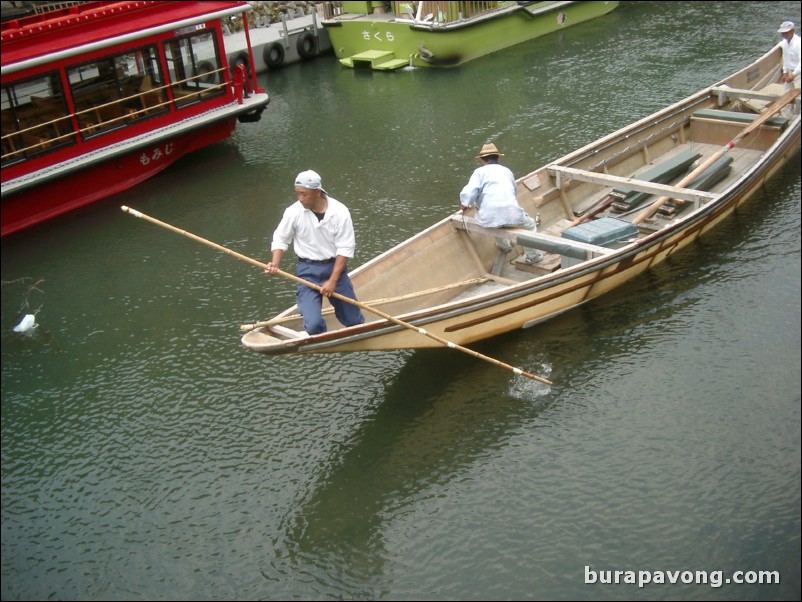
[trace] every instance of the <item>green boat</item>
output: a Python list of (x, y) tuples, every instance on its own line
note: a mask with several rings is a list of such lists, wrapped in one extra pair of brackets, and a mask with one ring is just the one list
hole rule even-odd
[(453, 67), (477, 58), (609, 13), (619, 5), (618, 1), (562, 1), (528, 2), (490, 1), (449, 2), (441, 1), (396, 2), (344, 0), (340, 2), (325, 2), (322, 24), (328, 32), (335, 53), (341, 64), (353, 68), (367, 68), (377, 70), (391, 70), (407, 67)]

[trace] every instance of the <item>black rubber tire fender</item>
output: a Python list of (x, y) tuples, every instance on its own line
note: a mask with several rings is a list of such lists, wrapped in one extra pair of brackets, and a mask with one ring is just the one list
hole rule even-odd
[(279, 68), (283, 65), (285, 58), (285, 50), (283, 44), (280, 42), (275, 42), (265, 46), (263, 50), (263, 60), (270, 69), (275, 69)]
[(245, 66), (247, 76), (250, 77), (251, 73), (251, 68), (247, 53), (243, 51), (231, 57), (229, 64), (233, 75), (235, 69), (238, 64), (241, 64)]
[(306, 59), (316, 56), (318, 51), (318, 43), (317, 39), (311, 31), (305, 31), (298, 35), (296, 46), (299, 57)]

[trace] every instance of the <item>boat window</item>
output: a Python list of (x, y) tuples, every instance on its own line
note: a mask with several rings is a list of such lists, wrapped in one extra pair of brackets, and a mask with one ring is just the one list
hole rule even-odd
[(134, 51), (131, 55), (134, 62), (134, 68), (129, 71), (129, 77), (124, 91), (126, 97), (137, 110), (134, 116), (135, 120), (166, 112), (168, 108), (165, 83), (159, 64), (158, 49), (154, 46)]
[(2, 118), (2, 165), (7, 165), (75, 142), (61, 84), (56, 71), (32, 78), (2, 85), (2, 99), (0, 103), (0, 114)]
[(163, 80), (160, 73), (156, 46), (151, 46), (127, 51), (121, 54), (103, 58), (93, 62), (69, 67), (67, 72), (81, 135), (85, 138), (117, 129), (151, 116), (168, 111)]
[(173, 96), (178, 107), (196, 103), (203, 99), (225, 94), (225, 83), (219, 54), (215, 38), (212, 32), (203, 32), (186, 37), (167, 41), (164, 46)]

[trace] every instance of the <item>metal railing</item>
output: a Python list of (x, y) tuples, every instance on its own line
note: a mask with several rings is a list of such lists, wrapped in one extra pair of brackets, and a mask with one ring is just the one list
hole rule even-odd
[[(183, 85), (225, 71), (224, 67), (211, 72), (207, 72), (165, 85), (156, 87), (104, 103), (100, 104), (11, 132), (2, 134), (2, 154), (0, 158), (3, 163), (25, 157), (74, 138), (77, 134), (85, 138), (108, 131), (115, 126), (137, 123), (139, 118), (158, 111), (166, 111), (169, 105), (174, 104), (179, 108), (200, 100), (204, 96), (225, 88), (229, 84), (225, 82), (205, 86), (196, 90), (188, 89), (178, 89)], [(142, 109), (135, 109), (129, 106), (132, 101), (141, 103)], [(156, 92), (159, 100), (154, 103), (147, 99)], [(173, 98), (169, 100), (164, 92), (167, 88), (171, 89)], [(102, 115), (109, 112), (118, 114), (107, 119)], [(78, 129), (73, 128), (73, 118), (77, 119)], [(63, 129), (68, 129), (68, 133), (62, 133)]]
[(64, 2), (37, 2), (33, 3), (33, 7), (36, 14), (41, 14), (72, 7), (78, 5), (85, 4), (85, 2), (79, 1), (66, 1)]
[[(466, 1), (456, 2), (448, 1), (431, 0), (425, 1), (390, 2), (392, 13), (398, 19), (409, 20), (419, 23), (450, 23), (492, 12), (503, 6), (499, 1)], [(333, 1), (323, 2), (323, 19), (333, 19), (343, 15), (342, 1)], [(383, 11), (383, 7), (376, 5), (375, 10)], [(369, 3), (364, 4), (369, 9)]]

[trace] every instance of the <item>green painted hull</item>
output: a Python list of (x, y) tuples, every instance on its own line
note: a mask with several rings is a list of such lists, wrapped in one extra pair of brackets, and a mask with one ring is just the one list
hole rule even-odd
[(526, 8), (515, 6), (499, 9), (492, 14), (470, 20), (466, 19), (445, 25), (422, 25), (390, 18), (385, 15), (347, 15), (321, 22), (328, 32), (335, 53), (340, 62), (349, 67), (364, 67), (376, 69), (395, 69), (406, 66), (423, 67), (452, 67), (523, 42), (599, 17), (615, 9), (620, 2), (589, 1), (585, 2), (539, 2), (530, 4)]

